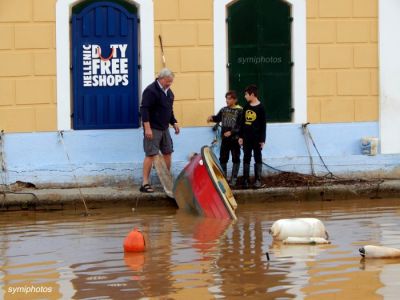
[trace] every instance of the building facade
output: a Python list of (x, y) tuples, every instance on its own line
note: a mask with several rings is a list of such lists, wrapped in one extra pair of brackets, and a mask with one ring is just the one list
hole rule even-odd
[[(293, 19), (290, 38), (293, 64), (292, 99), (295, 115), (287, 122), (304, 121), (318, 123), (379, 121), (378, 0), (345, 0), (341, 1), (325, 0), (284, 0), (290, 8), (290, 15)], [(71, 106), (73, 94), (66, 92), (66, 87), (73, 88), (73, 80), (61, 77), (65, 71), (71, 78), (70, 61), (72, 45), (70, 31), (73, 8), (83, 1), (63, 0), (18, 0), (12, 2), (2, 1), (0, 17), (3, 65), (1, 69), (1, 127), (8, 132), (35, 131), (49, 131), (72, 128), (70, 117), (60, 105)], [(162, 66), (162, 59), (159, 35), (162, 39), (166, 63), (177, 75), (174, 87), (177, 101), (175, 105), (176, 114), (183, 126), (206, 126), (206, 117), (224, 105), (223, 93), (230, 87), (226, 64), (231, 63), (227, 54), (230, 42), (225, 34), (230, 24), (226, 21), (228, 9), (238, 1), (155, 0), (125, 1), (137, 7), (139, 42), (142, 46), (138, 51), (143, 64), (140, 72), (140, 90), (144, 88)], [(259, 64), (274, 64), (266, 61), (272, 57), (265, 57), (253, 55), (243, 58), (242, 64), (254, 68)], [(237, 30), (249, 18), (252, 22), (256, 11), (249, 11), (245, 5), (241, 12), (243, 20), (237, 19)]]
[[(400, 59), (396, 55), (400, 40), (390, 32), (400, 24), (396, 16), (400, 6), (395, 0), (194, 0), (22, 0), (8, 1), (0, 0), (0, 51), (3, 61), (0, 71), (0, 128), (7, 133), (68, 131), (122, 129), (141, 131), (138, 109), (142, 90), (154, 80), (156, 72), (165, 65), (174, 71), (176, 76), (173, 88), (176, 97), (174, 107), (176, 117), (184, 129), (193, 127), (206, 129), (208, 115), (215, 113), (225, 104), (224, 93), (231, 88), (237, 89), (243, 104), (243, 86), (254, 83), (260, 87), (261, 99), (265, 102), (272, 131), (282, 136), (281, 128), (298, 130), (300, 124), (308, 122), (317, 125), (322, 136), (335, 132), (335, 136), (353, 137), (350, 147), (362, 137), (358, 133), (380, 137), (382, 153), (400, 153), (400, 142), (397, 137), (400, 90), (394, 79), (400, 77)], [(284, 150), (281, 157), (288, 155)]]

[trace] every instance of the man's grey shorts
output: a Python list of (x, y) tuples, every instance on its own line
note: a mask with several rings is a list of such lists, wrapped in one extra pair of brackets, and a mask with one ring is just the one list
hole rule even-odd
[(164, 130), (152, 129), (153, 137), (153, 139), (147, 139), (145, 136), (143, 142), (144, 151), (146, 156), (153, 156), (159, 154), (159, 150), (163, 154), (169, 154), (173, 152), (173, 144), (169, 129)]

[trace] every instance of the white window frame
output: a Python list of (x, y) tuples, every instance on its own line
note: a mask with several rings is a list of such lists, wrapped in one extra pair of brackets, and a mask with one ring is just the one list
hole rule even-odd
[[(70, 20), (72, 11), (72, 7), (83, 0), (58, 0), (56, 4), (56, 38), (57, 68), (57, 126), (58, 130), (72, 130), (71, 116), (72, 102), (72, 79), (70, 67), (71, 63), (71, 47)], [(140, 18), (139, 33), (139, 63), (141, 66), (139, 77), (139, 87), (141, 91), (154, 80), (154, 25), (153, 0), (126, 0), (138, 7), (138, 14)]]
[(380, 105), (380, 120), (379, 125), (380, 129), (381, 151), (382, 154), (400, 154), (400, 141), (399, 137), (400, 127), (400, 87), (399, 83), (400, 79), (400, 58), (399, 54), (400, 46), (400, 36), (393, 31), (400, 26), (400, 20), (399, 16), (400, 10), (400, 2), (397, 0), (379, 0), (379, 7), (379, 75), (380, 87), (379, 91)]
[[(306, 38), (306, 0), (284, 0), (290, 4), (293, 18), (292, 29), (292, 58), (294, 63), (292, 75), (292, 104), (295, 111), (291, 122), (298, 123), (303, 123), (307, 122), (307, 70), (306, 51), (307, 47)], [(216, 112), (226, 105), (224, 96), (228, 88), (228, 71), (226, 66), (228, 61), (227, 58), (228, 50), (227, 27), (226, 21), (227, 13), (227, 6), (238, 0), (214, 0), (214, 100), (214, 111)]]

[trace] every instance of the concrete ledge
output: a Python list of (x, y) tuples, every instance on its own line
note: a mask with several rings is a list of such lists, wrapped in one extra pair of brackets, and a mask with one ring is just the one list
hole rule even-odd
[[(149, 207), (163, 207), (176, 208), (176, 204), (174, 200), (167, 197), (160, 187), (156, 187), (156, 192), (151, 194), (140, 193), (137, 186), (131, 186), (127, 187), (102, 187), (59, 189), (25, 189), (14, 192), (0, 192), (0, 211), (21, 210), (42, 210), (79, 209), (84, 210), (82, 200), (82, 196), (90, 210), (93, 209), (110, 206)], [(400, 180), (389, 180), (382, 182), (376, 182), (348, 185), (338, 185), (311, 187), (290, 187), (268, 188), (256, 190), (235, 190), (234, 194), (239, 205), (246, 203), (263, 203), (275, 201), (330, 201), (372, 198), (378, 200), (382, 198), (400, 198)]]

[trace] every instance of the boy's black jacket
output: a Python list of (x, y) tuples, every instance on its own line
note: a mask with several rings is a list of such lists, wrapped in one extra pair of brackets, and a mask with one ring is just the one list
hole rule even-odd
[(246, 104), (243, 110), (243, 117), (241, 123), (241, 129), (239, 135), (242, 138), (246, 140), (252, 140), (257, 141), (260, 143), (265, 143), (266, 137), (266, 117), (264, 107), (262, 103), (255, 106), (251, 106), (250, 104)]
[(226, 106), (219, 111), (217, 115), (213, 116), (212, 117), (213, 122), (217, 123), (221, 122), (221, 128), (222, 126), (221, 134), (223, 135), (226, 131), (231, 131), (232, 135), (232, 137), (237, 137), (239, 133), (240, 129), (240, 123), (242, 112), (243, 110), (241, 106), (237, 105), (235, 105), (235, 106), (231, 108)]

